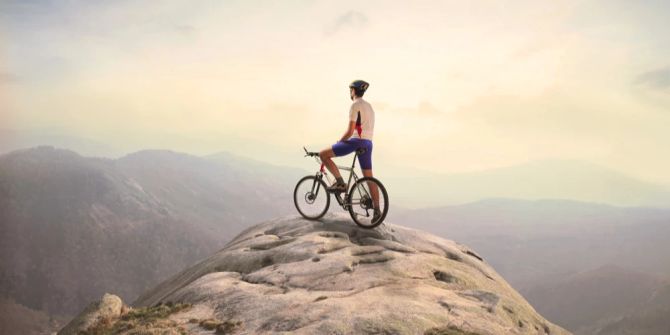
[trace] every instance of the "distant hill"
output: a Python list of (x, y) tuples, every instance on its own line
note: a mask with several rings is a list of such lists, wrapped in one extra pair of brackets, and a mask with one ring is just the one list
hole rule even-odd
[(101, 142), (87, 138), (71, 135), (67, 135), (65, 132), (53, 129), (16, 130), (0, 128), (0, 154), (5, 154), (14, 151), (32, 148), (39, 146), (52, 146), (73, 151), (85, 156), (113, 158), (119, 157), (124, 154), (122, 150)]
[(409, 173), (401, 177), (386, 177), (383, 181), (393, 196), (394, 202), (402, 204), (407, 207), (417, 208), (463, 204), (487, 198), (508, 198), (529, 200), (548, 199), (568, 199), (585, 202), (604, 203), (622, 206), (670, 207), (670, 186), (650, 183), (598, 165), (576, 160), (541, 160), (515, 166), (469, 173), (451, 174)]
[[(127, 299), (133, 299), (140, 292), (186, 266), (214, 252), (249, 225), (273, 216), (294, 212), (291, 198), (294, 182), (305, 173), (299, 170), (269, 167), (227, 155), (220, 155), (204, 158), (168, 151), (140, 151), (115, 160), (84, 157), (74, 152), (50, 147), (38, 147), (0, 155), (0, 296), (12, 299), (18, 304), (51, 314), (65, 314), (77, 312), (88, 302), (107, 291), (114, 291)], [(257, 171), (263, 169), (263, 175), (259, 176)]]
[(601, 321), (629, 314), (639, 310), (646, 304), (661, 284), (661, 280), (646, 274), (629, 270), (613, 265), (606, 265), (593, 270), (586, 271), (543, 283), (539, 283), (525, 294), (526, 298), (535, 302), (534, 306), (539, 312), (551, 317), (557, 323), (576, 332), (588, 328)]
[(0, 334), (42, 335), (47, 334), (52, 334), (60, 329), (69, 322), (70, 318), (66, 317), (60, 317), (48, 314), (42, 311), (37, 311), (18, 304), (12, 300), (0, 298)]
[[(400, 162), (379, 162), (374, 174), (380, 178), (388, 189), (395, 207), (418, 208), (464, 204), (488, 198), (508, 198), (528, 200), (549, 199), (568, 199), (586, 202), (626, 206), (670, 207), (670, 185), (646, 181), (600, 165), (580, 160), (544, 159), (511, 166), (466, 173), (445, 174), (428, 172), (420, 166), (405, 166)], [(85, 156), (113, 158), (120, 157), (136, 146), (117, 147), (91, 139), (69, 135), (59, 129), (46, 129), (24, 130), (0, 129), (0, 154), (41, 145), (49, 145), (74, 151)], [(300, 147), (291, 150), (255, 141), (250, 145), (249, 139), (224, 135), (216, 148), (223, 146), (232, 150), (246, 148), (244, 155), (259, 158), (254, 160), (224, 153), (201, 157), (214, 159), (218, 156), (227, 156), (264, 166), (274, 166), (270, 162), (283, 162), (288, 165), (312, 169), (314, 165), (302, 159)], [(174, 148), (177, 143), (188, 142), (193, 139), (165, 136), (165, 142), (154, 143), (162, 148)], [(205, 141), (199, 144), (203, 151), (212, 147), (213, 143)], [(349, 156), (338, 161), (348, 166), (351, 161)], [(384, 161), (383, 157), (376, 157), (377, 161)]]
[(670, 334), (670, 296), (670, 282), (667, 282), (658, 288), (647, 302), (638, 309), (627, 314), (604, 322), (600, 325), (593, 328), (584, 330), (579, 334), (608, 335), (624, 335), (628, 334), (645, 335), (659, 335)]
[[(564, 200), (536, 200), (491, 199), (458, 206), (450, 206), (393, 212), (389, 211), (389, 220), (402, 220), (409, 225), (449, 238), (453, 238), (473, 246), (516, 288), (522, 292), (540, 282), (596, 268), (608, 264), (614, 264), (637, 271), (663, 276), (670, 276), (670, 264), (667, 260), (670, 250), (670, 209), (623, 207)], [(512, 254), (516, 257), (501, 257)]]

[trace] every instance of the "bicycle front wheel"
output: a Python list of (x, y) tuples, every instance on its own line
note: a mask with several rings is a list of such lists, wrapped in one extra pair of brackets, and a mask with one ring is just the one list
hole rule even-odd
[[(361, 227), (370, 229), (375, 227), (382, 223), (388, 213), (389, 205), (387, 191), (381, 182), (375, 178), (371, 177), (364, 177), (357, 180), (349, 192), (348, 196), (349, 208), (349, 212), (355, 223)], [(379, 209), (381, 215), (376, 218), (374, 217), (375, 209)]]
[(315, 220), (321, 218), (328, 210), (330, 202), (330, 196), (326, 189), (326, 184), (322, 179), (315, 176), (304, 176), (297, 184), (294, 191), (294, 203), (299, 213), (305, 218), (311, 220)]

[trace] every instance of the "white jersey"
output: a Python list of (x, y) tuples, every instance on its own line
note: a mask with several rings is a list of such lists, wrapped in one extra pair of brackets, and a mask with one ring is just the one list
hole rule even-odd
[(374, 112), (370, 104), (361, 97), (355, 97), (351, 106), (349, 116), (350, 121), (356, 122), (356, 127), (352, 138), (360, 138), (372, 141), (375, 119)]

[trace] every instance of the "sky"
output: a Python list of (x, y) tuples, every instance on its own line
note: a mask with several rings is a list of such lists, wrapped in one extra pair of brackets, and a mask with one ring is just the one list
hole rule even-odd
[(79, 137), (107, 144), (125, 152), (158, 147), (202, 155), (224, 150), (278, 164), (306, 166), (300, 148), (323, 149), (339, 139), (347, 126), (350, 101), (347, 85), (354, 79), (363, 79), (372, 84), (365, 96), (376, 112), (373, 159), (375, 167), (391, 166), (442, 173), (478, 171), (546, 159), (567, 159), (593, 162), (650, 182), (670, 183), (670, 3), (661, 1), (125, 1), (70, 1), (0, 1), (0, 130), (0, 141), (11, 141), (17, 132), (40, 132)]

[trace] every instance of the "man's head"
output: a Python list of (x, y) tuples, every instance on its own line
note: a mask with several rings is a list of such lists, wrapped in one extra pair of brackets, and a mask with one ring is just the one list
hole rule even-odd
[(350, 96), (352, 100), (356, 97), (362, 97), (369, 86), (369, 83), (366, 82), (362, 80), (356, 80), (349, 84), (350, 92)]

